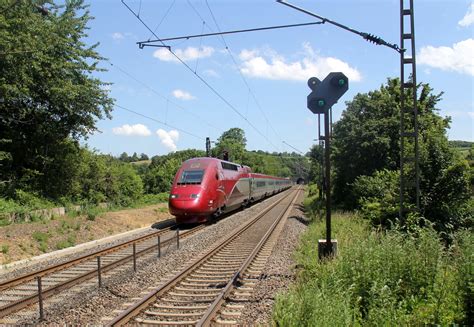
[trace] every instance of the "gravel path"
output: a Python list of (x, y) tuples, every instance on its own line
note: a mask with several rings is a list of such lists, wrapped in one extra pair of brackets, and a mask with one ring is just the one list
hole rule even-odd
[[(102, 278), (104, 286), (101, 290), (96, 287), (96, 281), (92, 281), (87, 285), (81, 285), (62, 294), (60, 302), (54, 303), (50, 300), (45, 306), (45, 320), (42, 324), (46, 325), (57, 324), (79, 325), (90, 324), (94, 325), (102, 324), (102, 318), (117, 315), (113, 311), (122, 308), (124, 303), (133, 302), (133, 298), (140, 297), (149, 292), (151, 288), (157, 287), (161, 280), (166, 280), (168, 276), (178, 271), (190, 261), (194, 259), (225, 234), (229, 233), (248, 220), (254, 214), (280, 198), (284, 194), (279, 194), (247, 209), (219, 221), (189, 239), (181, 241), (179, 250), (174, 246), (168, 249), (163, 249), (164, 254), (161, 259), (151, 256), (138, 261), (138, 271), (134, 274), (130, 265), (120, 270), (118, 269)], [(38, 313), (18, 316), (17, 324), (30, 324), (35, 322)], [(289, 222), (297, 221), (290, 217)], [(286, 230), (282, 237), (288, 232)]]

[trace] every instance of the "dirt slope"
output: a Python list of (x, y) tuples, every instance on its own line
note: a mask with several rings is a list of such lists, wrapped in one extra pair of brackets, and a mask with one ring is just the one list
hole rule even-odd
[(64, 216), (53, 220), (18, 224), (0, 227), (0, 264), (4, 264), (27, 258), (60, 249), (138, 228), (150, 226), (157, 222), (170, 218), (166, 203), (164, 203), (136, 209), (130, 209), (104, 213), (96, 217), (95, 220), (90, 220), (85, 216), (70, 217)]

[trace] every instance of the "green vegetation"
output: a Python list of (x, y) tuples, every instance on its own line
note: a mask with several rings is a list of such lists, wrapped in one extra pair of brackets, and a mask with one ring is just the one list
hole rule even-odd
[(336, 214), (333, 218), (333, 229), (338, 241), (338, 257), (330, 261), (318, 261), (316, 240), (324, 237), (325, 224), (321, 221), (312, 224), (303, 238), (297, 254), (298, 265), (301, 269), (296, 285), (287, 293), (278, 296), (273, 320), (280, 326), (359, 326), (432, 325), (437, 324), (444, 325), (457, 324), (472, 325), (474, 289), (474, 239), (471, 233), (464, 231), (457, 232), (453, 244), (448, 248), (444, 247), (441, 239), (433, 228), (420, 228), (415, 225), (407, 232), (395, 229), (390, 231), (372, 230), (368, 222), (353, 214)]
[(87, 24), (91, 18), (82, 0), (72, 0), (58, 6), (51, 1), (18, 1), (14, 2), (2, 0), (0, 19), (0, 47), (2, 51), (2, 59), (0, 63), (0, 93), (2, 97), (0, 108), (2, 115), (0, 122), (0, 194), (11, 199), (20, 190), (53, 199), (69, 193), (69, 184), (78, 174), (76, 158), (80, 154), (78, 140), (96, 130), (96, 121), (105, 117), (110, 117), (113, 101), (108, 95), (107, 84), (96, 78), (96, 72), (105, 71), (98, 66), (102, 58), (95, 50), (97, 44), (88, 47), (83, 41), (87, 36)]
[(1, 246), (1, 253), (5, 255), (8, 254), (9, 250), (9, 246), (5, 244)]
[[(317, 195), (318, 188), (310, 183), (305, 204), (307, 214), (313, 221), (303, 238), (296, 256), (299, 272), (297, 281), (290, 291), (278, 297), (273, 319), (276, 324), (282, 326), (332, 326), (453, 325), (474, 325), (474, 238), (472, 232), (474, 213), (474, 148), (470, 142), (448, 142), (446, 133), (450, 120), (438, 115), (436, 106), (442, 94), (434, 95), (428, 84), (419, 84), (420, 168), (421, 210), (407, 215), (403, 220), (399, 220), (399, 155), (400, 151), (399, 128), (399, 79), (390, 79), (379, 90), (357, 95), (347, 105), (347, 109), (334, 127), (334, 148), (332, 160), (334, 168), (332, 173), (334, 201), (337, 205), (351, 213), (333, 215), (333, 235), (338, 241), (338, 256), (332, 260), (319, 261), (316, 240), (325, 237), (325, 224), (316, 218), (322, 216), (323, 204)], [(322, 148), (314, 145), (309, 154), (311, 160), (310, 181), (321, 187), (323, 183), (321, 176)], [(413, 202), (413, 194), (408, 194), (408, 201)]]
[(37, 231), (32, 234), (33, 239), (35, 239), (38, 243), (38, 247), (43, 253), (47, 252), (48, 246), (49, 234)]
[[(0, 12), (0, 45), (3, 55), (0, 64), (0, 109), (2, 116), (0, 123), (0, 226), (9, 224), (13, 216), (15, 222), (42, 221), (41, 216), (31, 211), (59, 206), (72, 207), (78, 205), (85, 207), (82, 213), (86, 214), (89, 220), (94, 220), (101, 210), (96, 208), (100, 203), (106, 202), (110, 208), (120, 208), (166, 201), (169, 190), (176, 171), (184, 160), (205, 155), (203, 151), (195, 150), (178, 151), (164, 156), (156, 156), (151, 159), (145, 154), (140, 155), (123, 153), (117, 158), (101, 154), (80, 145), (79, 141), (98, 129), (95, 123), (102, 118), (110, 118), (114, 100), (109, 97), (108, 84), (96, 78), (97, 73), (106, 71), (99, 67), (103, 59), (96, 51), (97, 45), (87, 46), (85, 42), (89, 22), (92, 18), (82, 0), (72, 0), (58, 5), (51, 1), (11, 1), (0, 0), (0, 8), (8, 8)], [(309, 164), (304, 157), (291, 154), (269, 154), (262, 152), (247, 152), (244, 131), (238, 128), (231, 128), (219, 138), (213, 153), (221, 158), (224, 151), (229, 151), (232, 160), (255, 167), (257, 172), (285, 176), (306, 174), (303, 166)]]
[[(364, 94), (357, 94), (352, 101), (348, 102), (342, 117), (334, 126), (334, 149), (333, 153), (334, 173), (334, 201), (342, 208), (351, 210), (360, 209), (373, 221), (385, 226), (395, 223), (398, 219), (399, 193), (399, 158), (400, 152), (399, 129), (399, 120), (400, 112), (399, 103), (400, 81), (396, 79), (388, 79), (387, 84), (374, 91)], [(435, 229), (448, 235), (463, 227), (473, 226), (474, 208), (472, 204), (472, 166), (453, 149), (449, 145), (446, 134), (450, 122), (449, 118), (443, 118), (438, 115), (436, 105), (441, 99), (441, 94), (435, 94), (428, 84), (420, 83), (418, 87), (418, 101), (420, 134), (419, 138), (420, 164), (421, 216), (434, 223)], [(407, 199), (413, 203), (413, 196), (409, 193)]]
[(59, 241), (56, 245), (56, 249), (59, 250), (74, 246), (76, 241), (74, 235), (70, 235), (66, 240)]

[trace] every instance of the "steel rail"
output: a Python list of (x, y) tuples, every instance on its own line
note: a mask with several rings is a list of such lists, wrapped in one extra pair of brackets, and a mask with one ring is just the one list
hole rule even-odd
[[(141, 242), (147, 240), (148, 238), (155, 237), (165, 232), (170, 230), (173, 226), (161, 230), (155, 231), (153, 233), (146, 235), (140, 237), (129, 241), (126, 241), (106, 249), (97, 251), (93, 253), (85, 255), (69, 261), (61, 263), (21, 276), (15, 278), (4, 282), (0, 282), (0, 292), (28, 281), (32, 280), (37, 277), (42, 277), (48, 274), (73, 266), (91, 258), (117, 251), (134, 243), (135, 242)], [(169, 219), (168, 222), (175, 219)]]
[(269, 229), (265, 234), (258, 244), (257, 244), (252, 252), (224, 288), (216, 299), (210, 306), (195, 326), (199, 327), (206, 326), (210, 326), (211, 323), (219, 309), (220, 309), (226, 298), (233, 289), (237, 282), (241, 277), (266, 243), (275, 230), (278, 225), (280, 224), (284, 217), (287, 217), (295, 202), (299, 194), (300, 189), (297, 189), (294, 197), (284, 212), (282, 212)]
[[(168, 280), (167, 282), (149, 293), (139, 301), (124, 311), (107, 324), (107, 326), (122, 326), (129, 322), (133, 318), (139, 314), (142, 310), (146, 308), (159, 297), (175, 286), (187, 275), (205, 262), (211, 257), (249, 229), (272, 209), (289, 196), (289, 193), (287, 196), (283, 197), (267, 207), (263, 210), (255, 217), (237, 230), (221, 242), (209, 250), (202, 256), (190, 264)], [(299, 189), (294, 191), (298, 194)]]
[[(42, 295), (43, 299), (46, 299), (98, 275), (98, 268), (95, 268), (83, 274), (43, 290)], [(1, 307), (0, 308), (0, 318), (2, 318), (27, 307), (37, 302), (38, 302), (38, 293), (37, 293), (24, 297), (24, 298)], [(133, 259), (133, 253), (101, 267), (101, 273), (104, 273), (124, 264)], [(187, 237), (204, 228), (206, 225), (200, 225), (181, 234), (182, 237)], [(156, 244), (139, 251), (134, 254), (138, 257), (155, 250), (158, 245)], [(126, 243), (128, 245), (122, 244), (121, 248), (131, 245), (139, 239), (143, 240), (141, 237)], [(167, 245), (172, 242), (174, 242), (174, 238), (171, 238), (162, 242), (161, 245)], [(158, 233), (154, 233), (153, 236), (161, 235), (170, 229), (166, 228)], [(107, 254), (111, 252), (115, 252), (120, 249), (113, 251), (99, 251), (95, 253)], [(96, 254), (95, 256), (87, 256), (90, 259), (100, 256)]]

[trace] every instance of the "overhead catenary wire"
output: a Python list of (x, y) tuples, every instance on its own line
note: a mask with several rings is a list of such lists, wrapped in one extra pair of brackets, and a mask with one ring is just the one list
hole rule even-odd
[(147, 29), (156, 37), (157, 41), (161, 43), (163, 47), (167, 48), (170, 53), (183, 65), (190, 71), (194, 74), (194, 76), (200, 80), (204, 84), (220, 99), (233, 111), (240, 117), (244, 120), (259, 134), (264, 138), (275, 148), (278, 148), (271, 143), (268, 139), (261, 131), (238, 110), (208, 82), (200, 75), (196, 72), (192, 71), (194, 70), (168, 46), (157, 36), (155, 32), (151, 30), (151, 29), (143, 20), (140, 16), (135, 13), (125, 1), (126, 0), (120, 0), (126, 7), (142, 24)]
[(304, 156), (304, 153), (296, 148), (285, 141), (282, 141), (282, 142), (291, 148), (295, 150)]
[(363, 37), (366, 41), (374, 43), (378, 45), (383, 45), (392, 49), (400, 53), (400, 52), (405, 51), (396, 44), (392, 44), (387, 42), (381, 38), (372, 34), (364, 32), (361, 32), (342, 24), (321, 16), (299, 7), (289, 3), (284, 0), (275, 0), (279, 3), (311, 16), (320, 19), (322, 24), (328, 23), (336, 26), (340, 28)]
[(183, 129), (172, 125), (162, 121), (146, 115), (133, 110), (127, 108), (117, 104), (114, 104), (114, 106), (121, 109), (137, 115), (148, 119), (163, 125), (174, 129), (178, 131), (201, 140), (205, 140), (205, 137), (199, 136)]
[(217, 32), (201, 34), (188, 35), (184, 36), (172, 37), (157, 39), (153, 40), (141, 41), (137, 42), (137, 44), (144, 46), (148, 45), (150, 43), (180, 40), (186, 39), (186, 40), (194, 38), (223, 35), (232, 34), (253, 32), (269, 30), (290, 28), (297, 27), (301, 27), (315, 25), (320, 25), (324, 22), (309, 22), (307, 23), (302, 23), (281, 25), (244, 29), (221, 32)]
[[(176, 2), (176, 0), (174, 0), (168, 8), (164, 15), (163, 16), (160, 21), (157, 25), (154, 30), (154, 32), (156, 32), (163, 22), (168, 15), (171, 10)], [(151, 39), (152, 35), (150, 35), (149, 39)]]
[[(282, 140), (281, 136), (279, 135), (273, 127), (264, 111), (260, 105), (259, 101), (258, 101), (256, 96), (249, 84), (247, 80), (239, 69), (237, 68), (240, 76), (247, 88), (257, 106), (257, 107), (262, 114), (267, 124), (272, 130), (275, 135), (281, 140)], [(238, 67), (238, 63), (236, 61), (234, 56), (223, 35), (219, 34), (220, 37), (227, 51), (230, 55), (233, 62), (236, 67)], [(218, 31), (221, 32), (221, 30), (216, 18), (207, 0), (205, 0), (206, 5), (209, 11)]]
[(183, 110), (188, 114), (196, 118), (211, 128), (216, 129), (214, 130), (218, 131), (221, 129), (216, 126), (208, 122), (203, 119), (198, 115), (190, 111), (186, 108), (179, 104), (173, 101), (168, 97), (162, 94), (156, 90), (152, 87), (141, 81), (118, 65), (113, 63), (109, 60), (108, 59), (109, 64), (116, 69), (128, 77), (146, 88), (166, 101), (167, 101), (167, 104), (170, 103), (176, 107)]

